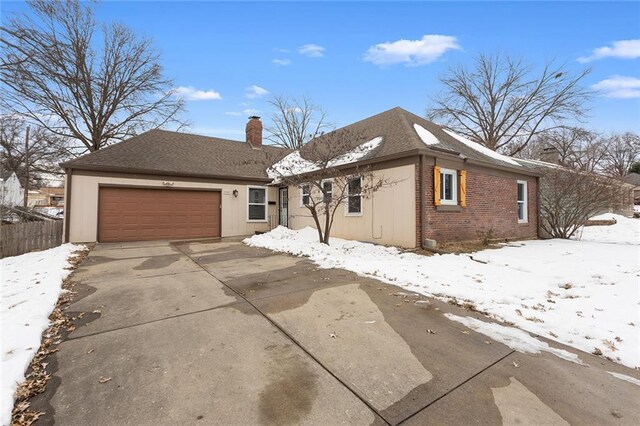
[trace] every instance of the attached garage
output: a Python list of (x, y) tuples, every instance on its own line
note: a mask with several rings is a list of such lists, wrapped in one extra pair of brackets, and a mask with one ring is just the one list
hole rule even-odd
[(151, 240), (185, 239), (217, 237), (221, 237), (221, 191), (191, 190), (156, 188), (135, 188), (100, 186), (99, 191), (98, 216), (98, 242), (117, 242)]
[(276, 188), (269, 186), (273, 179), (267, 174), (268, 162), (282, 158), (289, 152), (285, 149), (261, 145), (260, 121), (253, 117), (248, 128), (247, 142), (235, 141), (170, 131), (152, 130), (62, 164), (66, 172), (64, 241), (77, 243), (134, 241), (245, 236), (267, 231), (273, 227), (277, 206), (271, 201), (276, 199)]

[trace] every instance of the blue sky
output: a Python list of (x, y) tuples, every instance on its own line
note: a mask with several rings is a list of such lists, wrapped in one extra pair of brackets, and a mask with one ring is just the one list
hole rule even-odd
[[(504, 52), (540, 65), (550, 59), (566, 63), (569, 69), (578, 71), (587, 66), (593, 68), (587, 84), (603, 89), (592, 104), (586, 127), (601, 131), (640, 131), (640, 11), (640, 2), (351, 2), (255, 2), (102, 2), (98, 7), (98, 18), (110, 21), (120, 21), (153, 39), (160, 50), (167, 75), (173, 78), (187, 98), (204, 98), (187, 101), (187, 117), (192, 123), (191, 132), (242, 140), (247, 116), (257, 114), (267, 121), (271, 112), (266, 101), (270, 95), (308, 96), (326, 109), (331, 123), (341, 126), (397, 106), (424, 116), (430, 97), (439, 91), (437, 77), (450, 66), (470, 64), (477, 53)], [(21, 3), (3, 2), (3, 17), (13, 10), (25, 8)], [(614, 42), (637, 40), (628, 44)]]

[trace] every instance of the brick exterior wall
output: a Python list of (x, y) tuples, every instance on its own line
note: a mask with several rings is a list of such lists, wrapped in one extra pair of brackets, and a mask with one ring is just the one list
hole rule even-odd
[[(439, 243), (454, 241), (477, 240), (481, 238), (481, 234), (491, 230), (495, 238), (515, 239), (522, 238), (537, 238), (538, 232), (537, 178), (528, 176), (519, 175), (479, 168), (467, 168), (467, 185), (466, 201), (467, 207), (457, 211), (439, 211), (434, 204), (433, 193), (433, 165), (425, 162), (423, 166), (424, 186), (424, 230), (420, 230), (420, 190), (418, 181), (416, 185), (417, 242), (420, 243), (420, 234), (425, 239), (435, 240)], [(517, 180), (527, 181), (528, 210), (528, 223), (518, 224), (517, 210)], [(419, 178), (419, 164), (416, 164), (416, 182)]]

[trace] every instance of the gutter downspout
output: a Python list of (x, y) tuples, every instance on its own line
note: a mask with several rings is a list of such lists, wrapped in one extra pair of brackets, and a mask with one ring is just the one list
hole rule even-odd
[(66, 176), (67, 176), (65, 188), (66, 194), (65, 198), (64, 215), (64, 234), (63, 243), (69, 243), (70, 227), (70, 214), (72, 182), (73, 169), (69, 168), (66, 171)]
[(540, 204), (541, 200), (541, 186), (543, 177), (539, 175), (536, 179), (536, 212), (537, 224), (536, 235), (538, 239), (542, 238), (541, 233), (541, 208)]
[(419, 157), (419, 184), (420, 206), (420, 238), (419, 247), (424, 250), (424, 237), (425, 233), (424, 224), (425, 220), (424, 215), (425, 210), (424, 205), (425, 201), (424, 186), (424, 171), (423, 173), (424, 165), (424, 156), (422, 153)]

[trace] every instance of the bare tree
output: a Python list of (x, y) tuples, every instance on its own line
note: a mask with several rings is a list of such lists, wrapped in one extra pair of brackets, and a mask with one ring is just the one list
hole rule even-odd
[(319, 242), (329, 245), (332, 226), (336, 212), (341, 207), (345, 208), (361, 209), (363, 200), (372, 196), (376, 191), (397, 183), (374, 171), (370, 166), (353, 165), (359, 160), (367, 156), (381, 142), (378, 138), (367, 141), (349, 130), (339, 129), (309, 142), (300, 150), (296, 150), (273, 164), (268, 171), (276, 183), (286, 186), (300, 188), (303, 192), (303, 203), (309, 214), (314, 220), (318, 234)]
[(551, 149), (555, 157), (552, 162), (572, 168), (595, 170), (596, 166), (602, 158), (604, 150), (600, 148), (602, 144), (599, 143), (598, 134), (582, 128), (566, 126), (548, 130), (537, 135), (531, 139), (530, 143), (517, 154), (518, 158), (533, 159), (550, 160), (545, 158), (545, 152)]
[(618, 177), (622, 177), (629, 173), (633, 164), (640, 161), (640, 135), (629, 132), (621, 134), (613, 134), (602, 141), (606, 148), (606, 152), (602, 163), (605, 173), (611, 176)]
[(553, 238), (571, 238), (580, 227), (584, 226), (591, 217), (606, 211), (622, 209), (628, 200), (629, 192), (618, 180), (604, 176), (561, 167), (546, 169), (541, 179), (540, 200), (541, 228)]
[(90, 151), (95, 151), (112, 142), (121, 140), (145, 130), (170, 124), (179, 125), (178, 114), (183, 108), (183, 101), (172, 94), (172, 81), (163, 76), (159, 55), (153, 48), (150, 40), (138, 38), (129, 28), (119, 24), (98, 25), (94, 16), (93, 3), (74, 0), (59, 1), (29, 0), (30, 12), (13, 17), (1, 30), (2, 57), (0, 67), (3, 107), (27, 117), (52, 134), (78, 142)]
[(24, 120), (15, 115), (0, 115), (0, 168), (5, 171), (15, 172), (25, 187), (35, 188), (40, 177), (48, 175), (62, 175), (62, 171), (57, 164), (70, 158), (74, 155), (67, 141), (56, 135), (51, 134), (41, 127), (31, 127), (28, 157), (30, 181), (27, 186), (26, 174), (27, 154), (25, 144), (25, 136), (26, 124)]
[(482, 55), (475, 60), (475, 68), (454, 67), (439, 78), (444, 91), (432, 99), (433, 107), (427, 112), (430, 119), (442, 121), (454, 130), (491, 149), (513, 155), (524, 149), (535, 136), (556, 127), (568, 118), (581, 119), (585, 114), (585, 105), (592, 95), (583, 85), (583, 81), (590, 72), (589, 68), (574, 75), (562, 65), (546, 64), (539, 73), (531, 65), (504, 55)]
[(300, 149), (306, 142), (319, 136), (332, 127), (326, 120), (326, 111), (306, 97), (298, 99), (279, 95), (270, 99), (269, 102), (275, 111), (271, 117), (271, 125), (266, 128), (268, 134), (267, 139), (275, 145), (290, 149)]

